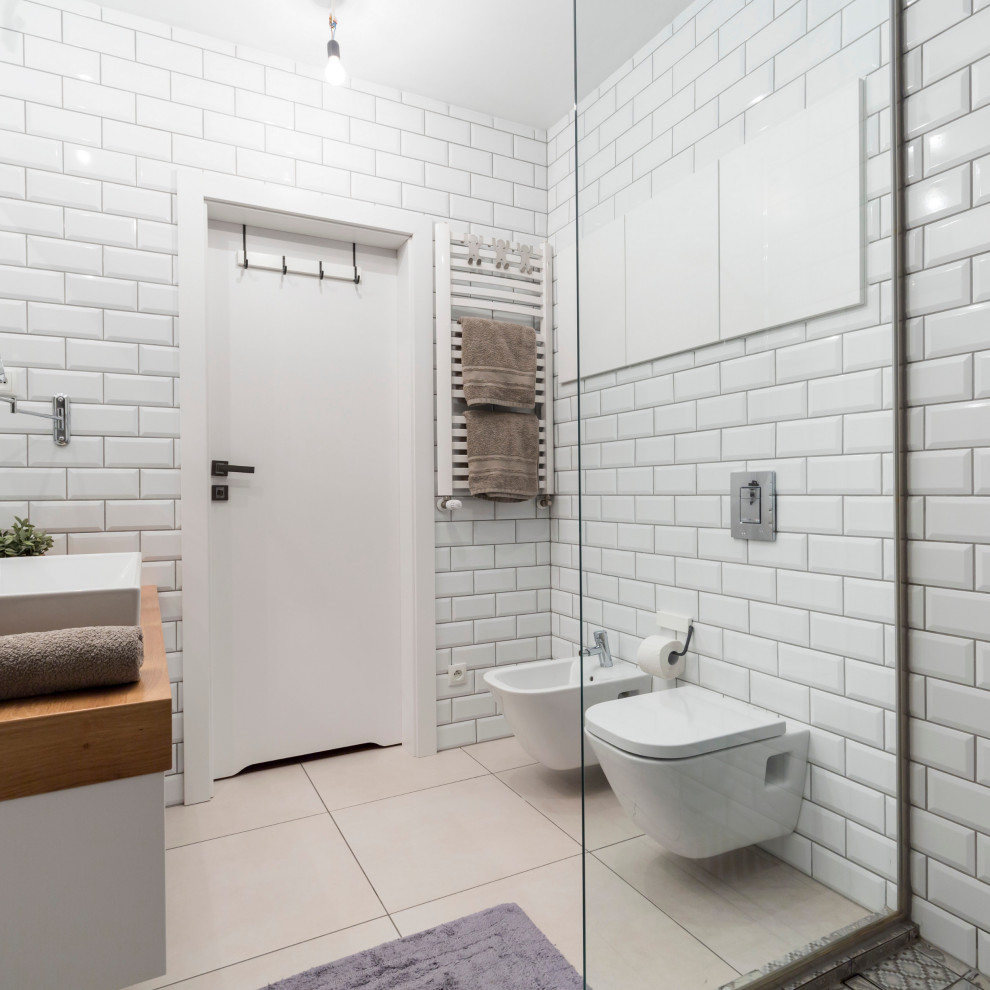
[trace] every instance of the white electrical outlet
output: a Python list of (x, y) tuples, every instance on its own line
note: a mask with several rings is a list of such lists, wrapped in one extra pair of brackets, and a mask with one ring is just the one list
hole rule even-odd
[(465, 662), (455, 664), (451, 664), (448, 668), (448, 682), (450, 686), (455, 687), (460, 686), (466, 683), (467, 673), (467, 667)]
[(6, 383), (0, 383), (0, 395), (20, 397), (24, 395), (23, 389), (19, 387), (22, 383), (23, 369), (16, 369), (7, 367), (5, 370)]

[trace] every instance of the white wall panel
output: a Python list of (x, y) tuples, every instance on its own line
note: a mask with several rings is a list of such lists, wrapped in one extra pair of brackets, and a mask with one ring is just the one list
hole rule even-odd
[(558, 251), (554, 260), (554, 273), (556, 277), (556, 339), (557, 351), (555, 369), (561, 382), (574, 382), (577, 377), (578, 338), (577, 333), (577, 255), (575, 247), (571, 246)]
[(718, 169), (717, 163), (663, 190), (658, 196), (626, 214), (625, 252), (626, 266), (626, 363), (631, 365), (719, 340), (718, 226), (719, 220)]
[(720, 174), (721, 234), (721, 337), (726, 339), (863, 303), (864, 287), (862, 85), (857, 80), (722, 158)]
[(626, 320), (624, 220), (620, 218), (599, 228), (580, 241), (579, 338), (582, 376), (594, 375), (623, 366), (627, 363), (625, 337)]

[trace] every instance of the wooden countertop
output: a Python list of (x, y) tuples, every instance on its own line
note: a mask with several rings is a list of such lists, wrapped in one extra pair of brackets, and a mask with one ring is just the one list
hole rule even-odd
[(140, 682), (127, 685), (0, 701), (0, 801), (167, 770), (171, 767), (171, 694), (157, 589), (147, 585), (141, 589), (141, 623), (144, 640), (144, 659)]

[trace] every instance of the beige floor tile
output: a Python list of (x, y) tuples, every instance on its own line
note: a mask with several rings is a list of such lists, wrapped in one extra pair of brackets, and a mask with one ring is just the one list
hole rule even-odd
[(479, 762), (484, 767), (491, 772), (496, 773), (517, 767), (533, 764), (537, 762), (523, 749), (514, 736), (499, 739), (464, 747), (463, 751)]
[[(577, 841), (581, 842), (582, 830), (581, 770), (562, 772), (550, 770), (539, 763), (498, 773), (498, 777)], [(586, 769), (586, 808), (587, 848), (595, 849), (640, 835), (642, 831), (626, 816), (599, 766)]]
[(333, 816), (389, 912), (396, 911), (574, 855), (580, 850), (576, 843), (495, 777), (485, 776), (341, 810)]
[(213, 800), (195, 805), (166, 808), (166, 849), (322, 813), (326, 810), (311, 782), (298, 764), (270, 769), (248, 772), (216, 782)]
[(596, 859), (594, 855), (587, 855), (587, 983), (596, 990), (708, 990), (719, 987), (740, 975), (734, 968)]
[(782, 933), (789, 932), (790, 951), (866, 917), (869, 913), (866, 909), (841, 895), (761, 849), (754, 846), (710, 859), (687, 862), (696, 870), (702, 870), (716, 877), (729, 888), (728, 898), (735, 903), (745, 903), (748, 909), (756, 911), (767, 927)]
[(169, 850), (166, 855), (168, 973), (147, 986), (163, 986), (383, 916), (384, 909), (328, 814), (301, 819)]
[[(589, 985), (598, 990), (703, 990), (718, 987), (738, 974), (675, 924), (646, 899), (595, 860), (589, 860), (589, 886), (594, 898), (589, 915)], [(393, 920), (404, 936), (504, 902), (516, 902), (579, 972), (582, 967), (581, 856), (566, 860), (443, 898), (394, 915)]]
[(289, 977), (306, 970), (374, 947), (398, 937), (395, 927), (387, 917), (368, 922), (337, 932), (279, 950), (172, 985), (175, 990), (252, 990)]
[(483, 775), (485, 771), (459, 749), (444, 751), (433, 756), (418, 758), (412, 756), (401, 746), (356, 751), (306, 762), (303, 766), (326, 805), (332, 811)]
[(579, 854), (568, 859), (432, 901), (392, 915), (392, 919), (403, 937), (503, 903), (516, 903), (576, 968), (580, 971), (582, 951), (581, 858)]
[(705, 860), (691, 860), (671, 854), (646, 836), (599, 851), (594, 854), (738, 970), (745, 973), (865, 916), (865, 910), (754, 846)]
[(701, 875), (692, 868), (689, 861), (666, 852), (651, 839), (645, 836), (595, 852), (598, 858), (737, 970), (745, 973), (783, 955), (792, 945), (792, 939), (765, 926), (764, 919), (754, 905), (733, 898), (731, 889), (710, 874)]

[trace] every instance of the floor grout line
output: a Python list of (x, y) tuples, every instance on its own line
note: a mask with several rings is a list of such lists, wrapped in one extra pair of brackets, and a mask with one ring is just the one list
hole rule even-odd
[(582, 854), (579, 852), (510, 874), (477, 884), (470, 887), (455, 891), (393, 911), (389, 916), (396, 915), (441, 901), (451, 897), (477, 890), (507, 880), (516, 878), (562, 863), (578, 858)]
[[(339, 825), (333, 817), (333, 813), (327, 808), (326, 803), (317, 788), (317, 793), (320, 797), (320, 800), (326, 809), (329, 818), (352, 858), (360, 870), (379, 903), (385, 915), (388, 915), (388, 911), (377, 889), (370, 879), (364, 866), (355, 853)], [(303, 765), (303, 771), (312, 784), (312, 780), (306, 770), (305, 765)]]
[[(548, 822), (561, 832), (565, 837), (577, 844), (579, 853), (583, 851), (581, 845), (580, 839), (576, 839), (571, 835), (561, 826), (555, 822), (542, 810), (513, 788), (497, 774), (492, 775), (514, 795), (519, 798), (536, 811)], [(509, 771), (501, 771), (504, 773)]]
[(485, 776), (486, 774), (495, 776), (493, 772), (482, 767), (483, 772), (464, 777), (412, 789), (365, 801), (361, 801), (330, 810), (306, 769), (307, 764), (303, 763), (301, 766), (310, 782), (320, 797), (321, 802), (330, 814), (398, 798), (471, 780), (475, 780)]
[(643, 898), (649, 903), (661, 914), (683, 931), (703, 948), (721, 961), (739, 976), (745, 975), (739, 970), (682, 924), (657, 905), (648, 897), (603, 861), (593, 854), (589, 854), (601, 865), (639, 896)]
[(388, 913), (337, 929), (296, 942), (291, 943), (257, 955), (246, 957), (229, 964), (184, 977), (171, 983), (160, 985), (153, 990), (167, 990), (174, 987), (180, 987), (185, 983), (216, 973), (222, 972), (251, 961), (258, 960), (282, 951), (304, 945), (332, 935), (336, 935), (387, 918), (392, 924), (393, 929), (398, 932)]
[[(677, 919), (662, 908), (597, 855), (614, 847), (640, 839), (642, 835), (617, 840), (592, 849), (584, 849), (574, 837), (545, 811), (499, 775), (539, 765), (537, 761), (497, 770), (491, 769), (469, 752), (469, 747), (456, 747), (470, 758), (480, 771), (469, 776), (425, 786), (331, 810), (306, 767), (318, 760), (290, 763), (286, 766), (298, 766), (303, 772), (309, 785), (315, 792), (324, 811), (252, 827), (170, 847), (169, 852), (195, 845), (317, 817), (327, 816), (375, 896), (382, 912), (379, 916), (298, 942), (293, 943), (170, 983), (161, 985), (161, 989), (179, 986), (187, 981), (232, 968), (238, 965), (386, 918), (398, 939), (403, 937), (396, 919), (399, 915), (464, 894), (517, 878), (582, 857), (590, 856), (655, 911), (682, 931), (694, 942), (736, 973), (738, 969)], [(538, 814), (564, 837), (576, 845), (575, 851), (557, 859), (498, 877), (394, 910), (388, 909), (363, 864), (334, 817), (336, 813), (480, 779), (487, 775), (493, 777), (515, 797)], [(686, 870), (688, 877), (717, 894), (702, 878)], [(726, 884), (713, 871), (701, 868), (713, 880)], [(967, 977), (960, 974), (956, 979), (962, 987)], [(729, 883), (731, 893), (742, 893)], [(770, 862), (775, 858), (765, 854)]]
[(166, 847), (166, 853), (180, 849), (233, 837), (280, 826), (312, 818), (323, 817), (330, 814), (326, 811), (308, 814), (255, 826), (224, 833), (223, 834), (181, 843), (176, 845)]

